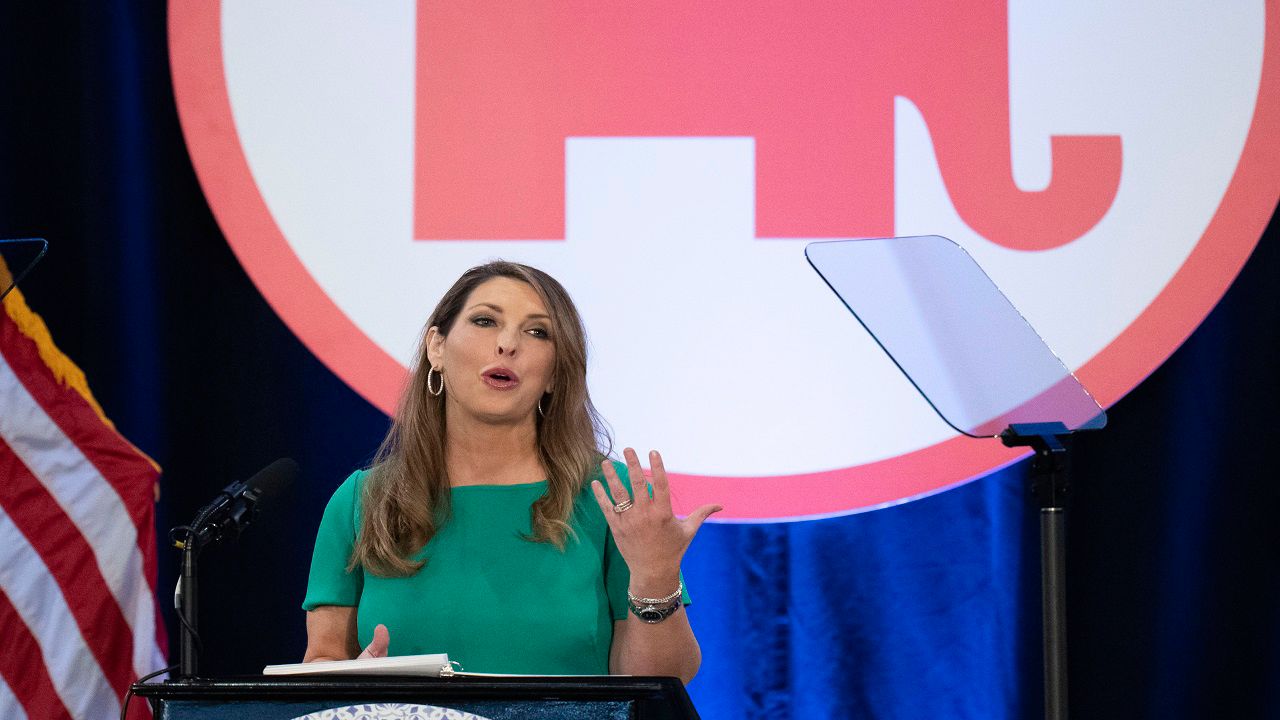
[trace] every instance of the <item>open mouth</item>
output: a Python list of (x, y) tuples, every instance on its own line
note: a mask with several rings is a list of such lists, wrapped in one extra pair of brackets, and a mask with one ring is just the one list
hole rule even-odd
[(506, 368), (493, 368), (482, 373), (482, 378), (486, 384), (498, 389), (507, 389), (512, 388), (519, 384), (519, 378), (514, 372)]

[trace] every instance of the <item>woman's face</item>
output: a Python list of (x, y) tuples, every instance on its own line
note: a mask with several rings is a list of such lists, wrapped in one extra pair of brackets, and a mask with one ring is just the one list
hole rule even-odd
[(442, 335), (439, 328), (428, 329), (428, 356), (433, 366), (444, 371), (446, 406), (485, 422), (506, 424), (528, 421), (545, 391), (550, 392), (555, 358), (555, 339), (550, 336), (551, 325), (548, 311), (535, 290), (526, 282), (501, 277), (488, 280), (473, 289), (448, 334)]

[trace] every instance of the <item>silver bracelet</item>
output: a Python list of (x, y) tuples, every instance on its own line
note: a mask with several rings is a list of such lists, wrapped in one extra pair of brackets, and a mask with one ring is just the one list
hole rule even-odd
[(629, 610), (642, 621), (648, 624), (655, 624), (663, 621), (679, 610), (682, 604), (680, 599), (683, 591), (683, 585), (682, 580), (675, 592), (663, 598), (638, 598), (628, 590)]
[(657, 605), (667, 603), (681, 596), (683, 592), (683, 584), (681, 579), (676, 590), (676, 591), (662, 598), (642, 598), (634, 596), (628, 589), (628, 599), (632, 604)]

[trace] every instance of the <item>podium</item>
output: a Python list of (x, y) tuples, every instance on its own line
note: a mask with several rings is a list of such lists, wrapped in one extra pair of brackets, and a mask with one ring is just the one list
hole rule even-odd
[(133, 694), (150, 702), (156, 720), (212, 720), (219, 717), (240, 720), (287, 720), (330, 709), (354, 705), (399, 703), (440, 706), (477, 715), (490, 720), (560, 720), (676, 720), (699, 718), (680, 679), (668, 677), (593, 676), (574, 677), (472, 677), (426, 678), (397, 676), (373, 677), (320, 677), (286, 678), (251, 677), (134, 684)]

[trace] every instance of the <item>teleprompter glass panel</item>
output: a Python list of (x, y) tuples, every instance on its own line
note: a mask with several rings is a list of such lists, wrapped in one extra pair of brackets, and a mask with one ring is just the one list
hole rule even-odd
[(1062, 422), (1069, 430), (1096, 429), (1105, 426), (1105, 412), (973, 259), (955, 243), (939, 235), (895, 238), (814, 242), (805, 247), (809, 262), (945, 421), (960, 433), (976, 437), (993, 437), (1013, 423)]

